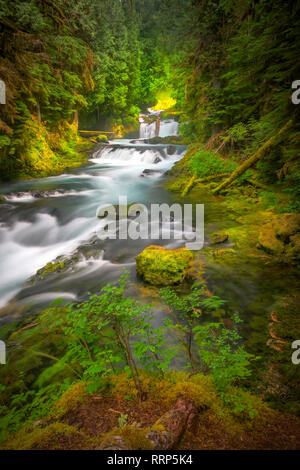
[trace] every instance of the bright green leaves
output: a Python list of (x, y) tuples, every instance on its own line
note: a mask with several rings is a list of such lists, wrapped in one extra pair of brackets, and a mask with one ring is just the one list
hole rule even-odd
[(129, 282), (128, 273), (124, 272), (115, 287), (109, 284), (102, 288), (100, 295), (90, 295), (89, 300), (78, 304), (71, 304), (62, 315), (53, 314), (52, 328), (61, 328), (66, 336), (69, 345), (68, 352), (70, 363), (79, 363), (82, 371), (82, 377), (88, 384), (89, 391), (93, 392), (98, 389), (105, 386), (110, 375), (116, 372), (117, 368), (126, 366), (126, 369), (135, 382), (141, 400), (142, 390), (140, 382), (138, 369), (139, 367), (156, 372), (165, 371), (177, 351), (170, 349), (164, 353), (163, 346), (165, 341), (163, 328), (154, 328), (152, 324), (151, 305), (140, 305), (134, 298), (124, 296)]

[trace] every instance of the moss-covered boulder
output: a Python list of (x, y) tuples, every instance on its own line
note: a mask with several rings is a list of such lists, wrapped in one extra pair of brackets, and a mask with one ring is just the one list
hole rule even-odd
[(275, 217), (272, 221), (266, 224), (262, 227), (258, 237), (258, 247), (261, 248), (269, 254), (277, 256), (282, 261), (288, 263), (296, 264), (300, 262), (300, 214), (283, 214), (285, 215)]
[(98, 141), (96, 142), (103, 143), (108, 143), (109, 141), (108, 142), (108, 137), (106, 135), (102, 134), (98, 135), (96, 139)]
[(211, 233), (210, 239), (211, 237), (211, 242), (214, 244), (219, 244), (223, 243), (229, 239), (228, 234), (224, 233), (220, 233), (216, 232), (212, 234)]
[(276, 237), (276, 235), (273, 224), (269, 222), (269, 224), (264, 225), (262, 229), (259, 234), (258, 241), (258, 246), (268, 253), (274, 255), (279, 255), (283, 254), (284, 250), (284, 243)]
[(185, 248), (171, 250), (158, 246), (149, 246), (141, 253), (136, 258), (136, 266), (137, 272), (144, 280), (150, 284), (158, 286), (164, 286), (171, 285), (182, 282), (186, 276), (194, 258), (193, 252), (185, 249)]

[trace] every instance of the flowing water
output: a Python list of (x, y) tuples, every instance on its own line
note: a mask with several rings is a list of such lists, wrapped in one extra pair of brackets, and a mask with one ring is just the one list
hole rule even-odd
[[(103, 204), (118, 204), (120, 195), (127, 197), (128, 204), (135, 202), (148, 204), (153, 203), (172, 202), (172, 197), (162, 186), (162, 175), (184, 154), (184, 147), (177, 146), (173, 155), (168, 155), (166, 145), (147, 145), (141, 140), (118, 139), (96, 151), (87, 165), (68, 173), (53, 177), (10, 183), (1, 187), (1, 194), (6, 196), (6, 203), (1, 204), (0, 229), (0, 273), (1, 281), (0, 294), (1, 322), (10, 320), (11, 311), (25, 313), (42, 307), (58, 297), (68, 300), (84, 299), (88, 291), (98, 291), (101, 286), (118, 278), (123, 268), (130, 270), (132, 278), (135, 279), (135, 256), (150, 244), (149, 240), (112, 240), (100, 241), (96, 234), (100, 222), (96, 215), (98, 207)], [(72, 258), (73, 262), (65, 272), (55, 273), (45, 279), (30, 280), (38, 270), (61, 255)], [(171, 131), (177, 133), (178, 123), (162, 120), (160, 128), (164, 135)], [(163, 240), (155, 242), (170, 247), (181, 246), (185, 241), (175, 240)]]
[[(184, 155), (185, 147), (176, 146), (175, 153), (168, 155), (168, 145), (147, 145), (143, 140), (118, 139), (95, 151), (87, 165), (64, 174), (47, 178), (23, 181), (2, 185), (0, 193), (6, 197), (6, 202), (0, 205), (0, 323), (8, 322), (17, 317), (39, 311), (56, 298), (61, 298), (66, 301), (86, 299), (88, 292), (98, 292), (102, 286), (117, 279), (124, 268), (130, 271), (130, 276), (136, 286), (138, 282), (135, 270), (135, 256), (152, 243), (172, 248), (184, 245), (185, 240), (108, 240), (102, 241), (97, 236), (97, 228), (101, 222), (96, 215), (99, 206), (105, 204), (118, 204), (120, 195), (127, 197), (128, 204), (136, 202), (148, 205), (154, 203), (195, 202), (167, 191), (164, 186), (165, 172)], [(232, 309), (241, 313), (246, 325), (245, 334), (251, 344), (251, 350), (260, 352), (265, 347), (268, 336), (269, 314), (277, 299), (296, 290), (299, 285), (297, 274), (288, 270), (282, 275), (282, 268), (258, 262), (249, 264), (245, 261), (233, 266), (219, 264), (208, 261), (205, 268), (209, 286), (214, 293), (227, 300)], [(206, 245), (208, 243), (207, 234), (236, 224), (226, 209), (214, 198), (199, 190), (196, 202), (205, 204)], [(61, 255), (72, 261), (64, 271), (53, 273), (45, 278), (33, 277), (38, 270)], [(160, 136), (176, 135), (179, 124), (172, 120), (160, 122)], [(141, 122), (140, 136), (148, 139), (155, 131), (155, 124)], [(158, 321), (167, 313), (160, 304), (155, 310)], [(144, 300), (136, 289), (132, 294)], [(172, 232), (177, 231), (175, 219)], [(151, 295), (146, 301), (152, 301)]]

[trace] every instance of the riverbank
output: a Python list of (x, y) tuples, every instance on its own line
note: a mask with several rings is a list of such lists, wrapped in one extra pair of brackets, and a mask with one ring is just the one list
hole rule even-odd
[[(291, 343), (297, 339), (300, 326), (296, 305), (299, 299), (298, 295), (300, 287), (299, 274), (300, 252), (299, 238), (300, 234), (300, 214), (286, 211), (288, 199), (280, 187), (268, 186), (261, 182), (254, 171), (216, 196), (213, 191), (228, 174), (223, 172), (229, 162), (225, 157), (214, 152), (207, 152), (201, 144), (192, 144), (183, 159), (176, 163), (169, 172), (169, 179), (165, 185), (187, 203), (205, 203), (206, 236), (207, 244), (196, 256), (196, 262), (202, 263), (203, 269), (213, 292), (226, 299), (231, 307), (240, 313), (245, 323), (242, 330), (247, 350), (261, 357), (252, 368), (252, 377), (249, 383), (250, 388), (266, 399), (275, 408), (299, 415), (300, 384), (300, 369), (291, 362)], [(202, 171), (201, 178), (194, 177), (195, 165), (192, 158), (198, 154), (198, 171)], [(273, 199), (268, 200), (268, 194), (273, 194)]]

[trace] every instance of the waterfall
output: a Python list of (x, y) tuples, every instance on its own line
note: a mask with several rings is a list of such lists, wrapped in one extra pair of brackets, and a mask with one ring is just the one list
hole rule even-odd
[(131, 165), (152, 164), (156, 164), (162, 161), (163, 157), (163, 153), (152, 149), (148, 149), (126, 148), (120, 148), (108, 147), (100, 150), (93, 158), (93, 162), (98, 162), (102, 164), (106, 163), (115, 164), (127, 164)]
[(155, 121), (150, 123), (145, 122), (141, 122), (140, 127), (140, 132), (139, 137), (142, 139), (150, 139), (156, 136), (156, 123)]
[[(179, 123), (173, 119), (163, 120), (159, 121), (158, 115), (156, 115), (157, 121), (150, 122), (145, 122), (144, 117), (146, 115), (140, 115), (140, 131), (139, 135), (140, 139), (150, 139), (156, 136), (162, 137), (173, 136), (178, 134)], [(153, 111), (151, 114), (153, 118)]]
[(164, 137), (176, 135), (178, 134), (178, 130), (179, 124), (178, 122), (172, 119), (168, 120), (162, 120), (160, 124), (159, 137)]

